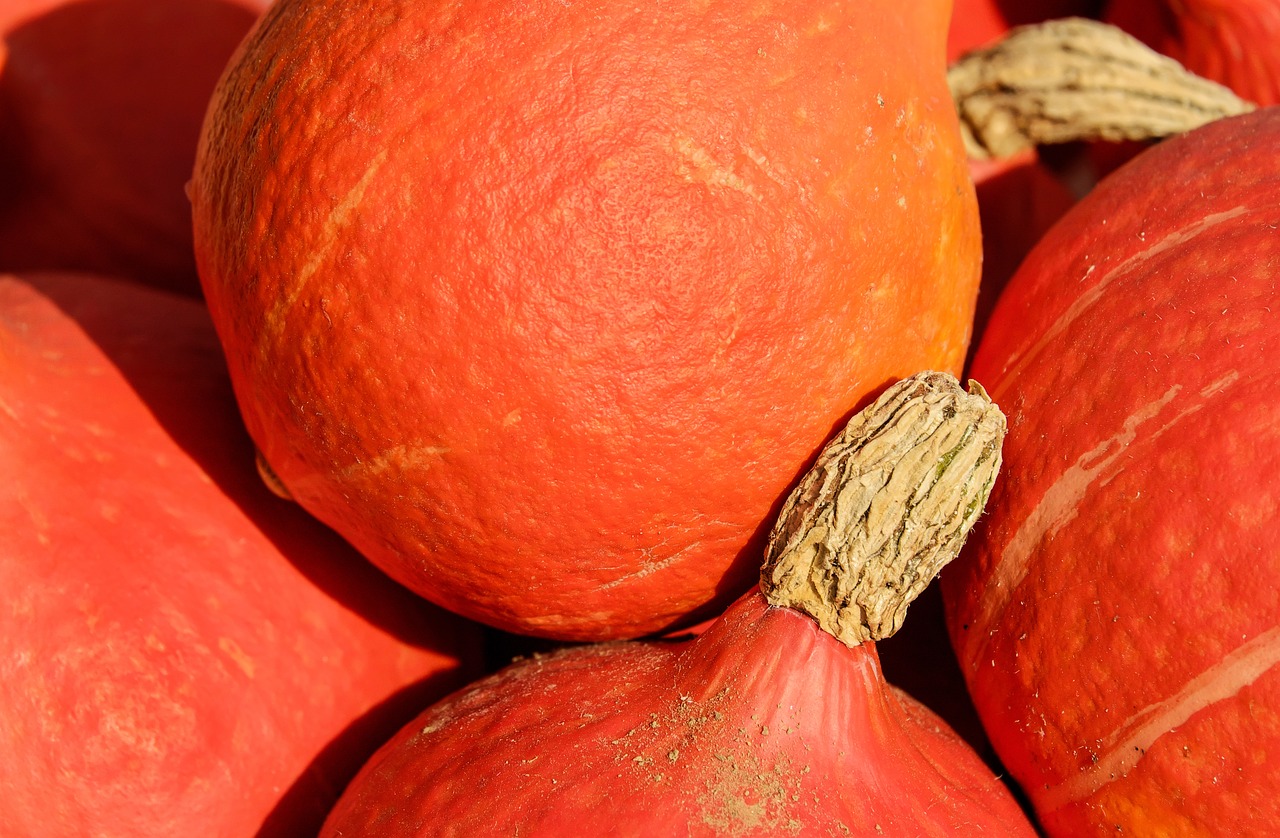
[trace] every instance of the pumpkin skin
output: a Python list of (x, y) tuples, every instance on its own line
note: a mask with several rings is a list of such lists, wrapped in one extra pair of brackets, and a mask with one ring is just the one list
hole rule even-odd
[(223, 79), (210, 107), (192, 186), (197, 264), (249, 429), (268, 463), (294, 498), (404, 584), (452, 610), (508, 631), (568, 640), (633, 637), (706, 619), (750, 586), (767, 516), (828, 434), (874, 389), (922, 368), (956, 371), (966, 351), (979, 271), (977, 214), (944, 75), (947, 2), (805, 2), (673, 4), (475, 2), (458, 7), (406, 2), (283, 1), (267, 13)]
[(972, 369), (1009, 416), (1002, 478), (964, 552), (941, 579), (950, 632), (980, 716), (997, 752), (1051, 834), (1262, 835), (1280, 830), (1280, 622), (1276, 470), (1280, 449), (1280, 405), (1271, 382), (1280, 359), (1280, 335), (1272, 311), (1280, 280), (1280, 164), (1280, 108), (1210, 124), (1150, 149), (1105, 179), (1046, 235), (1010, 282), (979, 347)]
[(294, 836), (315, 833), (341, 789), (370, 754), (423, 706), (480, 674), (479, 629), (399, 588), (306, 513), (270, 494), (259, 481), (207, 314), (197, 302), (97, 276), (0, 276), (0, 459), (6, 477), (0, 489), (0, 582), (6, 593), (0, 616), (0, 829), (5, 837), (111, 835)]
[(577, 647), (513, 664), (428, 709), (378, 752), (343, 794), (321, 833), (322, 838), (369, 836), (634, 834), (699, 836), (851, 835), (1034, 835), (1016, 802), (977, 755), (926, 708), (884, 682), (873, 642), (847, 648), (801, 612), (769, 606), (758, 590), (746, 594), (694, 640), (621, 642)]
[(201, 294), (192, 251), (190, 206), (183, 189), (191, 173), (199, 130), (209, 97), (230, 55), (266, 5), (266, 0), (3, 0), (0, 11), (0, 184), (0, 271), (70, 269), (112, 274), (193, 296)]

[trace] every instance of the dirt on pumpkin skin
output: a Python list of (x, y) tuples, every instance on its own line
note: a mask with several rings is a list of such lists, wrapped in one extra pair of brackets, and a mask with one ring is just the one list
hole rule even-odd
[[(775, 739), (800, 734), (799, 711), (777, 704), (767, 715), (755, 714), (743, 721), (742, 704), (751, 689), (734, 679), (707, 695), (676, 694), (663, 708), (610, 741), (613, 764), (636, 787), (664, 787), (692, 803), (684, 808), (697, 812), (700, 821), (720, 836), (799, 834), (806, 825), (792, 813), (804, 793), (800, 779), (811, 772), (809, 764), (798, 764)], [(576, 658), (574, 669), (597, 657), (602, 661), (631, 646), (629, 642), (606, 642), (517, 657), (503, 674), (506, 679), (528, 682), (541, 681), (543, 666), (558, 669), (566, 657)], [(449, 714), (428, 724), (420, 733), (429, 734), (448, 727), (463, 714)], [(582, 719), (588, 724), (605, 721), (600, 715), (589, 714)], [(841, 824), (840, 834), (852, 834), (852, 830)]]
[(804, 793), (800, 779), (811, 771), (809, 764), (797, 764), (783, 748), (769, 742), (770, 737), (798, 735), (800, 726), (794, 714), (788, 720), (779, 718), (785, 711), (781, 704), (769, 718), (754, 715), (746, 725), (732, 721), (726, 704), (733, 700), (734, 687), (727, 686), (703, 700), (682, 695), (662, 713), (651, 713), (649, 721), (634, 728), (615, 741), (617, 764), (645, 773), (640, 782), (685, 789), (682, 793), (693, 797), (702, 822), (722, 835), (800, 833), (805, 824), (791, 813)]

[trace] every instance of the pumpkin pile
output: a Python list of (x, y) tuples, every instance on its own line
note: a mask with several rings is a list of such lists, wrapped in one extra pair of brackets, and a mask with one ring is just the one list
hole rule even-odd
[(0, 0), (0, 583), (0, 836), (303, 836), (1268, 835), (1280, 828), (1280, 403), (1268, 371), (1280, 367), (1280, 52), (1280, 1), (1143, 0), (735, 2), (298, 0)]

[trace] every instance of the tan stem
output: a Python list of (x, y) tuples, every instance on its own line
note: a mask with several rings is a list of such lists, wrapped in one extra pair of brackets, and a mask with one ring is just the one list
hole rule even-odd
[(957, 553), (986, 503), (1001, 462), (1001, 447), (1006, 430), (1005, 417), (975, 381), (967, 394), (948, 373), (925, 372), (899, 382), (858, 415), (826, 447), (784, 505), (768, 542), (760, 589), (771, 604), (800, 610), (814, 618), (821, 627), (849, 646), (890, 636), (901, 626), (906, 607)]
[(1151, 49), (1114, 26), (1087, 19), (1067, 18), (1013, 29), (1005, 38), (988, 48), (971, 52), (951, 65), (947, 78), (957, 107), (968, 155), (979, 159), (1008, 157), (1028, 147), (1084, 140), (1121, 141), (1155, 139), (1181, 133), (1217, 119), (1250, 111), (1255, 107), (1225, 87), (1186, 70), (1180, 63)]
[(259, 475), (263, 482), (272, 493), (284, 499), (292, 501), (293, 497), (289, 491), (266, 460), (260, 450), (255, 449), (255, 464)]

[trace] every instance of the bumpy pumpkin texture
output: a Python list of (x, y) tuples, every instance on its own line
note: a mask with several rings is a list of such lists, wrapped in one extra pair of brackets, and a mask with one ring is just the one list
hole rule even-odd
[(942, 579), (952, 637), (981, 717), (998, 753), (1052, 835), (1266, 835), (1280, 828), (1280, 646), (1280, 539), (1274, 526), (1280, 497), (1274, 477), (1280, 467), (1280, 403), (1275, 386), (1280, 340), (1275, 304), (1280, 287), (1280, 109), (1267, 109), (1217, 122), (1150, 149), (1107, 178), (1049, 232), (1008, 284), (972, 367), (1009, 416), (1004, 473), (970, 548)]
[(763, 537), (760, 526), (822, 442), (868, 393), (920, 368), (959, 370), (966, 349), (979, 269), (976, 209), (943, 76), (948, 3), (808, 2), (670, 4), (477, 2), (459, 5), (282, 0), (266, 15), (229, 69), (211, 105), (192, 186), (198, 265), (247, 424), (267, 463), (294, 498), (398, 579), (438, 603), (503, 629), (570, 640), (635, 636), (706, 617), (749, 586)]
[(0, 276), (0, 571), (0, 799), (0, 833), (9, 838), (184, 835), (279, 838), (313, 834), (346, 782), (373, 750), (423, 705), (474, 677), (480, 666), (478, 629), (399, 588), (304, 512), (272, 496), (258, 480), (207, 313), (196, 302), (91, 275)]

